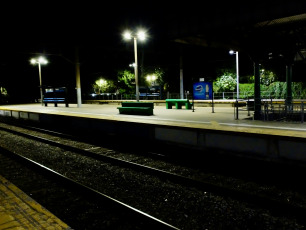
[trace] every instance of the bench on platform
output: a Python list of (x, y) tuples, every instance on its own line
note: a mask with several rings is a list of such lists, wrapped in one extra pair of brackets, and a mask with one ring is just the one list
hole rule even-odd
[(67, 91), (66, 87), (45, 87), (44, 90), (43, 102), (47, 107), (48, 103), (54, 103), (54, 104), (56, 108), (59, 103), (62, 103), (66, 105), (67, 108), (68, 106), (68, 102)]
[(175, 105), (176, 109), (181, 109), (183, 105), (184, 107), (185, 105), (185, 109), (191, 109), (192, 105), (192, 103), (190, 103), (188, 99), (166, 99), (166, 109), (172, 109), (172, 106)]
[(153, 115), (154, 103), (148, 102), (122, 102), (122, 107), (117, 107), (117, 110), (118, 108), (120, 114), (124, 114), (141, 115)]
[(69, 105), (68, 100), (67, 102), (66, 98), (45, 98), (44, 97), (43, 102), (45, 105), (46, 107), (48, 103), (54, 103), (55, 107), (57, 107), (58, 103), (62, 103), (65, 104), (66, 107), (70, 106)]

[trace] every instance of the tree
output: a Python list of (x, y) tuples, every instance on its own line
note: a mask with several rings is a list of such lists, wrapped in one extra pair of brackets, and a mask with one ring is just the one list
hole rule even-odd
[[(158, 67), (153, 69), (150, 68), (145, 70), (144, 73), (145, 76), (152, 75), (154, 75), (156, 77), (155, 82), (156, 85), (160, 85), (160, 86), (164, 85), (164, 81), (163, 77), (165, 73), (165, 72), (162, 68)], [(150, 83), (148, 82), (148, 80), (146, 84)]]
[(118, 89), (120, 94), (125, 93), (129, 93), (127, 94), (134, 93), (135, 91), (135, 76), (131, 71), (127, 70), (119, 70), (117, 76), (118, 76), (118, 80), (117, 89)]
[(7, 91), (4, 87), (0, 87), (0, 103), (7, 101), (8, 95)]
[(7, 91), (4, 87), (0, 87), (0, 92), (1, 96), (6, 97), (7, 95)]
[(230, 91), (234, 91), (236, 87), (237, 83), (236, 79), (232, 76), (235, 74), (229, 73), (223, 73), (225, 74), (217, 78), (215, 83), (214, 84), (214, 90), (215, 92), (219, 92), (224, 91), (222, 92)]
[(105, 80), (102, 78), (99, 79), (94, 82), (93, 87), (95, 93), (99, 94), (107, 92), (111, 92), (114, 91), (114, 86), (113, 82), (109, 80)]
[(276, 74), (271, 71), (266, 70), (262, 69), (261, 71), (260, 78), (260, 82), (262, 85), (266, 85), (267, 86), (274, 82), (276, 79)]

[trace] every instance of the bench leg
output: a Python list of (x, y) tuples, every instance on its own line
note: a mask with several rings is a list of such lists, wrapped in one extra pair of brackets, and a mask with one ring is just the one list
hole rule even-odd
[(179, 103), (176, 103), (176, 109), (181, 109), (182, 107), (183, 106)]
[(57, 103), (55, 103), (55, 107), (57, 107)]
[(170, 103), (166, 103), (166, 109), (172, 109), (172, 104)]

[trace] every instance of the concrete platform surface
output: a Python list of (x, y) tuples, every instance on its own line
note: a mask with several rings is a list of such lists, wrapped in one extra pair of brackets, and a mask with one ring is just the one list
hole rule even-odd
[(197, 107), (187, 110), (183, 108), (181, 109), (166, 109), (165, 105), (154, 106), (154, 115), (149, 116), (137, 115), (131, 115), (119, 114), (117, 107), (121, 105), (111, 104), (83, 104), (79, 107), (75, 104), (70, 104), (68, 108), (63, 104), (59, 104), (57, 108), (51, 104), (46, 107), (38, 103), (34, 104), (4, 105), (0, 106), (0, 110), (11, 110), (29, 112), (52, 114), (58, 114), (70, 116), (86, 117), (98, 119), (102, 119), (124, 121), (153, 124), (174, 126), (187, 127), (202, 129), (208, 129), (264, 134), (286, 136), (306, 138), (306, 123), (296, 122), (272, 121), (265, 121), (253, 120), (252, 116), (248, 116), (248, 112), (246, 111), (239, 110), (238, 120), (235, 119), (234, 108), (227, 106), (220, 106), (212, 108), (210, 107)]

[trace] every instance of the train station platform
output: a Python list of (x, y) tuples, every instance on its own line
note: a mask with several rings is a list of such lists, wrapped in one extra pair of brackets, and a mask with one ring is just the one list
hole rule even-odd
[(0, 175), (0, 229), (31, 229), (35, 230), (52, 229), (71, 229), (69, 226), (55, 216), (18, 188)]
[[(30, 120), (34, 122), (50, 124), (58, 124), (79, 132), (86, 132), (90, 131), (133, 138), (134, 144), (138, 141), (146, 139), (152, 141), (156, 141), (174, 145), (188, 147), (192, 150), (199, 150), (203, 154), (214, 154), (214, 150), (229, 151), (252, 157), (257, 156), (273, 160), (290, 161), (306, 164), (306, 123), (294, 122), (261, 121), (253, 119), (245, 109), (240, 109), (237, 120), (235, 114), (235, 108), (228, 105), (223, 106), (220, 104), (214, 108), (205, 106), (197, 106), (193, 109), (167, 109), (164, 103), (154, 105), (154, 114), (149, 116), (119, 114), (118, 107), (121, 103), (105, 104), (83, 104), (79, 107), (75, 104), (70, 104), (67, 108), (63, 103), (55, 107), (51, 104), (46, 107), (37, 102), (33, 104), (5, 105), (0, 106), (0, 117), (11, 117), (17, 119)], [(0, 176), (0, 229), (69, 229), (69, 227), (15, 187)]]
[(6, 114), (6, 111), (11, 111), (9, 115), (17, 118), (30, 119), (36, 119), (35, 114), (58, 114), (74, 117), (84, 117), (98, 119), (134, 122), (161, 125), (177, 126), (195, 128), (203, 128), (228, 131), (233, 131), (251, 133), (256, 133), (276, 135), (298, 137), (306, 138), (306, 123), (296, 122), (269, 121), (253, 120), (252, 115), (249, 115), (246, 109), (241, 108), (238, 112), (238, 120), (235, 114), (235, 108), (230, 105), (234, 102), (230, 102), (218, 103), (214, 108), (206, 106), (195, 106), (194, 110), (190, 109), (166, 109), (165, 103), (161, 103), (154, 107), (154, 113), (152, 116), (130, 115), (120, 114), (117, 108), (121, 103), (105, 104), (83, 104), (79, 107), (75, 104), (70, 104), (68, 108), (63, 104), (58, 104), (58, 108), (51, 104), (46, 107), (38, 103), (30, 104), (6, 105), (0, 105), (0, 116)]
[(93, 104), (83, 104), (79, 106), (76, 104), (69, 104), (69, 108), (63, 104), (59, 104), (56, 108), (53, 103), (46, 106), (39, 103), (30, 104), (10, 105), (0, 106), (0, 116), (11, 117), (18, 119), (31, 120), (44, 124), (48, 124), (52, 126), (57, 125), (76, 132), (106, 134), (104, 135), (119, 136), (121, 140), (129, 138), (132, 141), (138, 141), (142, 140), (150, 142), (156, 142), (170, 144), (177, 146), (183, 146), (188, 148), (202, 151), (206, 154), (208, 149), (213, 150), (233, 152), (248, 156), (257, 156), (275, 159), (289, 159), (306, 162), (306, 123), (296, 122), (270, 121), (254, 120), (245, 108), (239, 108), (238, 115), (238, 120), (235, 114), (236, 108), (228, 105), (233, 102), (229, 102), (223, 107), (221, 102), (217, 107), (201, 106), (196, 106), (192, 109), (175, 109), (166, 109), (165, 103), (155, 103), (153, 115), (134, 115), (120, 114), (118, 109), (121, 105), (120, 101), (115, 103)]

